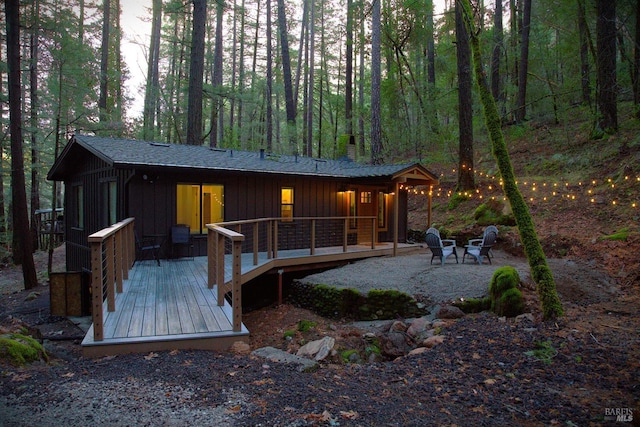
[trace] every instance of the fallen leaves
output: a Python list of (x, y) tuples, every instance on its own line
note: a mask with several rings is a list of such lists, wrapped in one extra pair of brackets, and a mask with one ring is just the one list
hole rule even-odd
[(152, 360), (160, 356), (159, 355), (159, 354), (154, 352), (150, 352), (148, 355), (144, 356), (144, 359), (147, 360)]

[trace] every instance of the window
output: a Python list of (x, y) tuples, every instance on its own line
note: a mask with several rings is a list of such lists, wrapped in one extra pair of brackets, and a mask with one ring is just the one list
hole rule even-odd
[(185, 224), (189, 226), (192, 234), (202, 234), (206, 233), (206, 224), (215, 223), (224, 221), (224, 186), (215, 184), (178, 184), (176, 195), (177, 204), (176, 209), (176, 224)]
[(390, 196), (382, 192), (378, 192), (378, 229), (387, 229), (387, 210), (388, 206), (387, 201)]
[(360, 195), (360, 202), (363, 204), (370, 204), (372, 201), (372, 192), (370, 191), (362, 191)]
[(116, 181), (108, 181), (102, 183), (102, 201), (103, 205), (102, 214), (102, 227), (107, 227), (117, 223), (117, 185)]
[(348, 199), (348, 216), (353, 217), (349, 221), (349, 225), (351, 229), (357, 228), (357, 219), (355, 218), (357, 214), (356, 193), (353, 189), (346, 192)]
[(73, 227), (84, 229), (84, 202), (83, 185), (74, 185), (73, 188), (73, 195), (75, 207), (75, 211), (73, 213), (74, 216), (72, 220)]
[(293, 221), (294, 199), (294, 189), (290, 187), (282, 187), (281, 190), (281, 215), (282, 221), (286, 221), (288, 222)]

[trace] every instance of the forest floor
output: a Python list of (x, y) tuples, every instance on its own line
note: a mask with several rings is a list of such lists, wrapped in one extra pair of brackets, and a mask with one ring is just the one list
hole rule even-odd
[[(289, 366), (271, 363), (250, 354), (176, 351), (92, 359), (81, 358), (79, 340), (55, 341), (55, 335), (83, 335), (69, 319), (49, 317), (46, 275), (35, 299), (28, 301), (18, 268), (2, 265), (0, 272), (0, 326), (7, 329), (26, 325), (49, 338), (50, 361), (22, 367), (0, 364), (0, 425), (83, 425), (90, 424), (287, 426), (556, 425), (623, 425), (617, 419), (640, 426), (640, 208), (631, 204), (640, 202), (640, 150), (638, 122), (623, 125), (619, 136), (600, 142), (590, 141), (580, 128), (567, 129), (553, 125), (530, 125), (522, 136), (508, 135), (516, 175), (522, 177), (521, 190), (529, 202), (538, 235), (553, 268), (565, 315), (554, 321), (543, 321), (534, 284), (524, 282), (522, 290), (534, 322), (517, 322), (484, 312), (448, 321), (441, 331), (445, 342), (424, 353), (383, 362), (362, 364), (344, 363), (339, 356), (325, 360), (315, 372), (301, 373)], [(361, 347), (363, 331), (347, 321), (324, 318), (307, 310), (286, 304), (273, 305), (245, 314), (243, 319), (251, 333), (251, 350), (268, 345), (287, 350), (291, 345), (282, 332), (296, 329), (300, 320), (315, 321), (317, 326), (293, 340), (308, 341), (331, 333), (341, 348)], [(473, 226), (473, 210), (497, 190), (489, 155), (478, 152), (477, 183), (485, 198), (473, 197), (451, 209), (451, 197), (444, 196), (456, 186), (450, 164), (432, 165), (428, 168), (442, 176), (442, 187), (434, 190), (433, 221), (459, 235), (479, 233), (483, 227)], [(426, 198), (418, 191), (410, 197), (411, 229), (426, 229)], [(525, 262), (515, 227), (501, 230), (498, 249)], [(39, 271), (46, 270), (46, 254), (36, 254)], [(57, 250), (53, 265), (64, 266), (64, 252)], [(559, 134), (568, 141), (559, 145)]]

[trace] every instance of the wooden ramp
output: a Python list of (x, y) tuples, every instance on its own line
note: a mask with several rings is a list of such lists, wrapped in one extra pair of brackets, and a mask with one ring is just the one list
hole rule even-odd
[(225, 350), (235, 341), (248, 341), (249, 332), (243, 324), (241, 332), (233, 332), (231, 321), (231, 308), (228, 303), (219, 306), (216, 298), (217, 290), (207, 288), (207, 257), (198, 257), (194, 259), (162, 260), (160, 267), (153, 261), (140, 261), (135, 264), (123, 286), (123, 292), (116, 294), (116, 311), (108, 312), (105, 302), (104, 341), (94, 341), (92, 325), (82, 343), (84, 356), (101, 356), (126, 353), (181, 349), (198, 349)]
[[(198, 257), (173, 260), (162, 260), (159, 267), (154, 260), (136, 262), (123, 284), (123, 293), (116, 293), (116, 311), (110, 312), (104, 303), (104, 340), (94, 341), (93, 325), (89, 330), (82, 343), (84, 356), (93, 357), (128, 353), (183, 349), (226, 350), (236, 341), (249, 342), (249, 332), (243, 324), (240, 331), (234, 333), (232, 323), (232, 308), (226, 300), (223, 305), (218, 305), (216, 286), (209, 290), (207, 283), (208, 257)], [(278, 258), (268, 258), (266, 253), (260, 253), (255, 264), (253, 254), (242, 254), (242, 283), (246, 283), (252, 279), (271, 270), (288, 267), (320, 266), (338, 262), (392, 254), (393, 244), (378, 244), (374, 250), (369, 246), (353, 246), (345, 253), (342, 247), (318, 248), (312, 256), (309, 250), (287, 250), (278, 252)], [(399, 253), (420, 249), (419, 245), (399, 245)], [(225, 272), (225, 280), (230, 280), (230, 272)]]

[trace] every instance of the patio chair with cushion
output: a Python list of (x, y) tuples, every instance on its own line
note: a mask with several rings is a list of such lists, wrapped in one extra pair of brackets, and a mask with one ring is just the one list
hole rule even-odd
[(432, 227), (428, 229), (425, 235), (425, 240), (432, 253), (431, 262), (432, 265), (434, 257), (439, 257), (442, 265), (444, 265), (447, 257), (453, 254), (458, 264), (458, 259), (456, 249), (456, 244), (455, 240), (445, 239), (444, 240), (440, 238), (440, 234), (438, 230)]
[(465, 251), (463, 255), (463, 263), (467, 255), (473, 256), (476, 260), (478, 264), (482, 264), (482, 259), (485, 255), (491, 265), (491, 258), (492, 254), (491, 250), (497, 239), (498, 229), (494, 226), (488, 226), (485, 230), (482, 239), (471, 239), (465, 247)]

